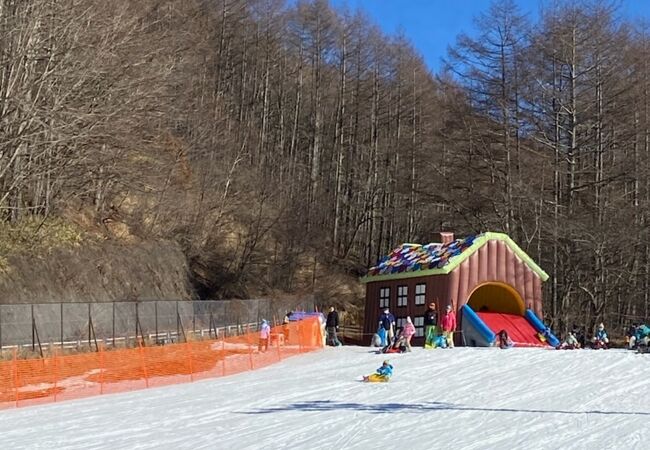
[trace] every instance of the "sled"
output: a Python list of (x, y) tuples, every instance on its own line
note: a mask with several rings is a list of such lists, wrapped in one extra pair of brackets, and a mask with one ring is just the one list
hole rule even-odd
[(361, 381), (368, 382), (388, 382), (389, 378), (383, 375), (376, 374), (372, 374), (368, 376), (363, 376), (363, 380)]
[(449, 346), (448, 345), (446, 337), (442, 335), (438, 335), (433, 341), (434, 342), (427, 343), (426, 342), (424, 347), (425, 349), (446, 348)]

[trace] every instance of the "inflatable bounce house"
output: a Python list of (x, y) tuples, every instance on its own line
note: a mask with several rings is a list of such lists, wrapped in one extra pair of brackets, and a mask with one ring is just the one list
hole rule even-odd
[(440, 233), (442, 243), (418, 244), (403, 244), (381, 259), (361, 280), (366, 286), (366, 298), (364, 334), (371, 336), (377, 331), (379, 315), (388, 307), (395, 317), (399, 328), (410, 315), (416, 327), (415, 345), (422, 342), (424, 333), (423, 315), (430, 303), (436, 301), (440, 321), (447, 305), (451, 305), (456, 314), (458, 324), (454, 339), (457, 345), (492, 346), (499, 331), (505, 329), (516, 346), (557, 346), (559, 341), (542, 322), (542, 284), (549, 276), (506, 234), (488, 232), (455, 240), (453, 233)]

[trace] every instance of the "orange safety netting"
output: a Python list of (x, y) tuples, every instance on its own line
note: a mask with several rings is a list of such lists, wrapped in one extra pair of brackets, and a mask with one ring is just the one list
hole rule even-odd
[(323, 347), (322, 325), (318, 319), (312, 318), (271, 328), (270, 338), (264, 342), (257, 332), (214, 340), (192, 341), (161, 346), (129, 348), (106, 351), (101, 346), (98, 352), (67, 355), (54, 353), (48, 358), (26, 360), (14, 358), (8, 361), (0, 361), (0, 409), (60, 401), (186, 382), (229, 375), (270, 365), (290, 356), (313, 351)]

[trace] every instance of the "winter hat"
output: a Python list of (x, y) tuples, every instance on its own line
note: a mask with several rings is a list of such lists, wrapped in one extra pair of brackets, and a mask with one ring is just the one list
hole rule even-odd
[(446, 309), (450, 311), (452, 309), (452, 305), (450, 304), (449, 303), (446, 307)]
[(390, 363), (390, 361), (388, 360), (384, 360), (383, 363), (383, 365), (389, 365)]
[(408, 323), (412, 323), (412, 320), (410, 316), (407, 316), (406, 321)]
[(262, 324), (267, 324), (268, 323), (266, 319), (262, 319)]
[(605, 329), (604, 328), (604, 324), (602, 323), (601, 323), (598, 325), (598, 329), (601, 330)]

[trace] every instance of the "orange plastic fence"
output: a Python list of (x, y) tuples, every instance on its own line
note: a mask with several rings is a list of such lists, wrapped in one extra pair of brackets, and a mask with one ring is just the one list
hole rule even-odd
[(17, 358), (15, 352), (13, 360), (0, 362), (0, 409), (61, 401), (111, 393), (128, 391), (230, 375), (270, 365), (290, 356), (313, 351), (324, 346), (321, 325), (317, 319), (312, 318), (271, 328), (270, 338), (264, 343), (257, 331), (234, 337), (225, 337), (221, 339), (180, 343), (161, 346), (111, 350), (100, 348), (98, 352), (69, 355), (54, 354), (49, 358), (26, 360)]

